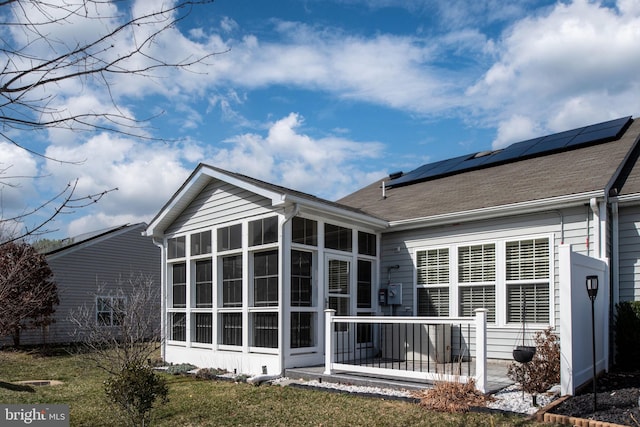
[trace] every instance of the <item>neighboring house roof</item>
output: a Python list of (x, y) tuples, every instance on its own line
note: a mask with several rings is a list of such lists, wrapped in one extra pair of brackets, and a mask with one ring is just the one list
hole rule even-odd
[(247, 190), (271, 200), (272, 206), (283, 206), (287, 204), (298, 204), (308, 208), (331, 213), (348, 218), (357, 219), (381, 228), (386, 227), (386, 221), (364, 213), (360, 209), (319, 198), (309, 194), (272, 184), (244, 175), (201, 163), (187, 179), (179, 189), (152, 220), (144, 233), (149, 236), (160, 236), (192, 202), (211, 180), (216, 179)]
[[(457, 174), (387, 189), (383, 198), (382, 183), (390, 178), (378, 181), (337, 201), (389, 221), (392, 226), (426, 221), (436, 225), (438, 218), (449, 221), (456, 217), (461, 220), (465, 217), (471, 218), (488, 217), (508, 209), (515, 213), (518, 209), (525, 212), (556, 204), (565, 206), (572, 203), (582, 203), (590, 197), (605, 197), (605, 191), (616, 179), (624, 162), (635, 147), (640, 133), (640, 121), (634, 120), (619, 139), (537, 157), (514, 161), (477, 170), (463, 171)], [(637, 174), (628, 179), (623, 190), (630, 190), (640, 183), (636, 181)]]
[(117, 226), (82, 234), (68, 239), (70, 243), (58, 248), (45, 253), (44, 255), (48, 257), (53, 255), (57, 255), (83, 247), (90, 245), (92, 245), (134, 228), (139, 228), (143, 229), (146, 227), (146, 223), (139, 223), (135, 224), (128, 224)]

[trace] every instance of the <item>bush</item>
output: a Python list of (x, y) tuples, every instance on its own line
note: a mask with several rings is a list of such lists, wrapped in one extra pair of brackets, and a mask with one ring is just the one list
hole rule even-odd
[(536, 346), (536, 351), (532, 360), (527, 363), (513, 363), (508, 367), (507, 376), (511, 379), (521, 384), (524, 391), (533, 394), (545, 392), (552, 386), (560, 382), (560, 349), (559, 340), (557, 336), (553, 334), (551, 328), (548, 328), (543, 331), (537, 332), (534, 338)]
[(632, 302), (622, 302), (616, 305), (616, 313), (614, 321), (616, 350), (616, 367), (623, 370), (628, 369), (637, 369), (637, 361), (640, 360), (640, 301), (634, 301)]
[(155, 402), (159, 398), (164, 405), (168, 400), (168, 387), (165, 379), (155, 374), (152, 368), (148, 366), (138, 365), (133, 364), (127, 366), (119, 373), (105, 381), (105, 390), (107, 397), (123, 411), (131, 425), (136, 426), (148, 426), (151, 418), (151, 411)]
[(172, 365), (168, 367), (166, 372), (174, 375), (185, 374), (192, 370), (196, 369), (197, 367), (191, 364), (185, 363), (181, 363), (183, 364)]
[(414, 396), (420, 400), (419, 405), (427, 409), (451, 413), (468, 412), (471, 407), (484, 407), (488, 401), (494, 400), (491, 396), (485, 395), (476, 389), (475, 380), (471, 379), (467, 382), (452, 382), (442, 381), (436, 382), (433, 388), (414, 393)]

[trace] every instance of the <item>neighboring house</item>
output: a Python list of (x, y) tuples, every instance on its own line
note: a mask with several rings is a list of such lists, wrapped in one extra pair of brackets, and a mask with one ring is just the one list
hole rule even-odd
[[(335, 203), (201, 163), (150, 224), (145, 233), (163, 243), (164, 358), (172, 362), (185, 362), (249, 373), (282, 373), (286, 368), (324, 364), (324, 308), (335, 309), (338, 316), (388, 315), (393, 316), (471, 317), (477, 308), (488, 308), (487, 353), (490, 358), (511, 360), (513, 347), (518, 342), (523, 320), (529, 330), (556, 329), (571, 316), (584, 323), (577, 314), (589, 312), (587, 295), (574, 307), (563, 300), (566, 287), (585, 286), (581, 275), (578, 284), (562, 282), (568, 266), (563, 254), (568, 250), (596, 261), (602, 270), (600, 298), (605, 331), (614, 302), (640, 298), (639, 269), (640, 166), (636, 166), (640, 122), (624, 118), (518, 143), (501, 150), (473, 154), (422, 166), (408, 174), (397, 173), (347, 196)], [(599, 368), (607, 367), (607, 342), (599, 352)], [(344, 331), (336, 327), (333, 334), (339, 341)], [(358, 343), (368, 334), (358, 330)]]
[(54, 316), (55, 322), (43, 330), (30, 330), (21, 332), (21, 344), (64, 343), (73, 341), (76, 327), (69, 319), (69, 314), (83, 306), (95, 312), (95, 322), (106, 327), (111, 326), (114, 321), (113, 308), (119, 304), (114, 298), (120, 298), (116, 289), (125, 287), (128, 279), (141, 275), (152, 278), (160, 287), (160, 249), (148, 238), (141, 234), (147, 226), (144, 222), (136, 224), (120, 226), (98, 231), (73, 238), (67, 245), (44, 254), (53, 273), (53, 279), (57, 285), (60, 303), (56, 308)]

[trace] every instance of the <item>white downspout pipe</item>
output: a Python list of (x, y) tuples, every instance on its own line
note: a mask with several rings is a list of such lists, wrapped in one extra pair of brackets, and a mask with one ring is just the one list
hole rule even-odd
[(161, 348), (160, 346), (161, 354), (161, 358), (164, 362), (166, 351), (166, 335), (165, 337), (166, 329), (166, 288), (165, 290), (166, 282), (166, 254), (163, 242), (156, 239), (158, 238), (153, 237), (153, 243), (160, 248), (161, 252), (161, 293), (160, 297), (161, 301), (161, 321), (160, 330)]
[(611, 204), (612, 214), (612, 268), (613, 272), (612, 277), (613, 284), (612, 294), (613, 306), (619, 303), (619, 252), (619, 207), (617, 201), (613, 201)]
[(284, 236), (285, 238), (284, 227), (289, 221), (299, 213), (300, 209), (299, 205), (295, 202), (293, 209), (289, 214), (285, 214), (284, 218), (279, 227), (280, 257), (281, 262), (280, 279), (283, 286), (281, 286), (281, 292), (279, 292), (279, 307), (280, 315), (278, 316), (279, 338), (279, 354), (281, 375), (284, 375), (285, 367), (285, 341), (283, 338), (285, 334), (285, 312), (290, 308), (285, 306), (285, 294), (284, 283), (286, 279), (284, 273), (287, 271), (285, 263), (291, 258), (287, 254), (290, 250), (285, 251), (285, 249), (290, 249), (290, 242), (285, 245)]
[(595, 256), (599, 258), (603, 258), (602, 256), (601, 239), (601, 229), (600, 216), (599, 205), (595, 197), (590, 199), (590, 207), (593, 213), (594, 217), (594, 230), (593, 234), (594, 242), (593, 240), (594, 252)]

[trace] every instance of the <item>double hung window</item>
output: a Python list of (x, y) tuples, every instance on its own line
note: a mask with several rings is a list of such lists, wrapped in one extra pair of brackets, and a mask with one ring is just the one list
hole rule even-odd
[(465, 317), (475, 316), (475, 309), (482, 308), (488, 309), (487, 318), (488, 322), (495, 322), (496, 304), (496, 252), (494, 243), (468, 246), (462, 246), (458, 248), (459, 315)]
[(416, 255), (417, 271), (417, 295), (418, 303), (417, 308), (418, 316), (449, 316), (449, 307), (450, 265), (449, 248), (441, 248), (417, 251)]
[(549, 238), (505, 242), (505, 257), (507, 305), (507, 323), (548, 323), (550, 307)]

